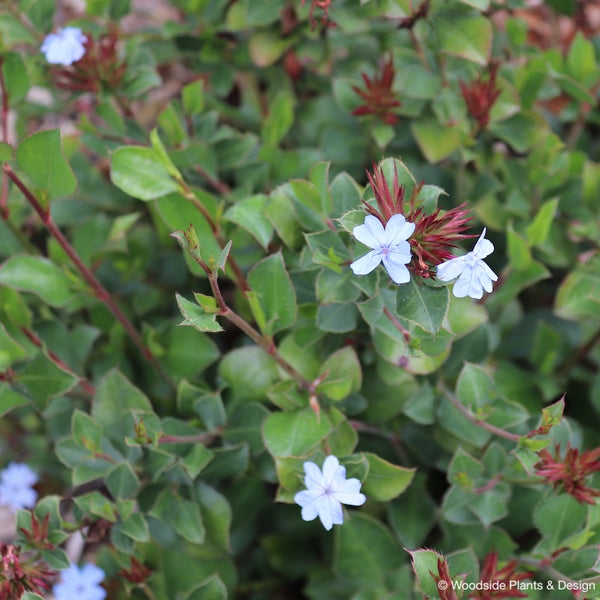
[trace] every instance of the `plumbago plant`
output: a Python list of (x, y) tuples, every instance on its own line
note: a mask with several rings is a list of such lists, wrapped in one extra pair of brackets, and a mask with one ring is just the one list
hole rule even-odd
[(499, 3), (483, 0), (173, 1), (150, 16), (137, 13), (128, 2), (88, 1), (81, 12), (48, 0), (8, 0), (0, 6), (1, 181), (0, 192), (0, 501), (5, 521), (16, 520), (0, 544), (0, 598), (183, 600), (303, 598), (328, 600), (550, 598), (599, 598), (600, 341), (600, 167), (598, 163), (598, 32), (587, 3), (564, 0), (535, 6), (516, 0)]

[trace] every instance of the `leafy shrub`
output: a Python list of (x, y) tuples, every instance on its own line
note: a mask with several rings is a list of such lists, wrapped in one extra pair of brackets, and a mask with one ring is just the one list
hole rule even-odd
[(59, 600), (81, 584), (91, 597), (196, 600), (211, 598), (407, 599), (597, 597), (600, 378), (599, 209), (597, 33), (588, 4), (565, 0), (531, 8), (523, 1), (451, 0), (176, 1), (158, 7), (170, 16), (142, 21), (127, 1), (90, 0), (81, 15), (47, 0), (9, 0), (0, 7), (1, 162), (0, 236), (0, 403), (3, 467), (0, 501), (17, 511), (17, 538), (1, 546), (0, 598), (35, 598), (53, 588)]

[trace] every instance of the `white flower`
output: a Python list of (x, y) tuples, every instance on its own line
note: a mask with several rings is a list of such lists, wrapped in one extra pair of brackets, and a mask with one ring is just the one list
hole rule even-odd
[(52, 64), (59, 64), (67, 66), (81, 59), (85, 52), (84, 44), (87, 39), (80, 29), (75, 27), (68, 27), (60, 29), (55, 33), (47, 35), (42, 43), (41, 50), (45, 55), (47, 61)]
[(361, 506), (366, 500), (365, 494), (360, 493), (361, 482), (357, 478), (346, 479), (346, 471), (335, 456), (331, 455), (327, 457), (323, 464), (322, 472), (314, 462), (304, 462), (304, 470), (306, 474), (304, 482), (307, 489), (295, 494), (294, 501), (302, 507), (301, 515), (303, 520), (310, 521), (318, 516), (326, 530), (330, 530), (334, 524), (343, 524), (342, 504)]
[(0, 472), (0, 505), (9, 506), (15, 513), (18, 509), (27, 508), (33, 508), (37, 498), (37, 492), (31, 487), (37, 482), (38, 478), (36, 474), (28, 465), (21, 463), (10, 463), (8, 467)]
[(497, 281), (498, 277), (483, 260), (494, 251), (494, 245), (485, 238), (486, 229), (485, 227), (473, 250), (465, 255), (451, 259), (437, 266), (437, 278), (445, 282), (459, 277), (453, 288), (453, 294), (457, 297), (469, 296), (475, 299), (481, 299), (483, 295), (483, 290), (490, 293), (493, 287), (492, 282)]
[(405, 265), (411, 261), (410, 244), (406, 241), (414, 231), (416, 225), (406, 221), (403, 215), (397, 214), (391, 217), (384, 229), (379, 219), (372, 215), (366, 216), (364, 224), (357, 226), (353, 229), (353, 234), (356, 239), (373, 250), (369, 253), (353, 262), (350, 266), (355, 275), (365, 275), (374, 270), (382, 261), (389, 275), (396, 284), (410, 282), (410, 274)]
[(60, 582), (53, 587), (53, 593), (56, 600), (103, 600), (106, 595), (106, 591), (99, 585), (105, 576), (104, 571), (100, 568), (93, 564), (89, 563), (84, 565), (81, 569), (76, 565), (72, 564), (60, 573)]

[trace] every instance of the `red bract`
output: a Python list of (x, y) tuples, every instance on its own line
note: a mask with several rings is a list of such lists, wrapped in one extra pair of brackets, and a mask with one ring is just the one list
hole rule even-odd
[(437, 563), (438, 571), (438, 576), (430, 572), (437, 585), (439, 598), (442, 600), (458, 600), (458, 599), (453, 589), (452, 582), (449, 574), (447, 562), (440, 558)]
[(48, 542), (48, 529), (50, 514), (47, 514), (41, 521), (32, 513), (30, 514), (31, 522), (31, 532), (21, 527), (19, 530), (28, 540), (32, 546), (40, 550), (51, 549), (55, 546)]
[(516, 564), (516, 560), (509, 561), (503, 568), (498, 570), (498, 555), (495, 551), (487, 554), (484, 560), (480, 581), (483, 583), (496, 584), (497, 589), (488, 589), (476, 590), (469, 594), (469, 598), (480, 600), (492, 600), (508, 598), (527, 598), (528, 595), (518, 590), (518, 586), (510, 583), (529, 579), (533, 576), (532, 572), (515, 573)]
[(74, 91), (99, 92), (102, 88), (111, 89), (118, 88), (128, 67), (125, 62), (120, 60), (117, 49), (118, 37), (115, 31), (100, 37), (97, 41), (88, 33), (85, 45), (85, 53), (81, 59), (69, 66), (51, 70), (57, 87)]
[(480, 128), (484, 128), (488, 124), (490, 111), (502, 90), (496, 87), (496, 77), (498, 66), (495, 64), (491, 65), (488, 79), (485, 82), (480, 75), (477, 79), (468, 84), (461, 81), (459, 82), (468, 110), (471, 115), (478, 123)]
[(34, 560), (22, 561), (20, 554), (20, 548), (3, 542), (0, 546), (0, 600), (14, 600), (19, 598), (27, 591), (36, 593), (42, 596), (52, 588), (50, 581), (56, 576), (55, 572), (44, 568)]
[(373, 191), (379, 211), (364, 201), (362, 201), (368, 213), (378, 218), (384, 226), (394, 214), (403, 214), (408, 222), (415, 224), (415, 230), (409, 239), (412, 252), (418, 260), (411, 262), (408, 268), (416, 274), (424, 278), (431, 278), (432, 268), (453, 257), (451, 248), (456, 247), (459, 240), (476, 236), (464, 235), (471, 217), (466, 202), (444, 213), (438, 208), (431, 214), (426, 214), (422, 207), (415, 208), (416, 200), (424, 183), (415, 184), (408, 202), (408, 207), (405, 207), (405, 188), (399, 184), (397, 171), (394, 175), (392, 191), (389, 187), (382, 168), (373, 165), (373, 174), (367, 172), (367, 177)]
[(144, 581), (152, 574), (152, 570), (144, 565), (134, 557), (131, 557), (130, 562), (130, 568), (127, 570), (122, 568), (119, 572), (119, 575), (124, 577), (130, 582), (138, 584)]
[(458, 240), (477, 236), (462, 234), (468, 227), (468, 223), (473, 217), (469, 215), (468, 203), (464, 203), (459, 206), (451, 209), (444, 213), (437, 209), (430, 215), (425, 214), (422, 207), (412, 210), (407, 217), (408, 221), (415, 223), (415, 231), (409, 240), (413, 254), (417, 257), (417, 262), (411, 265), (414, 271), (422, 277), (427, 278), (432, 276), (431, 268), (455, 257), (450, 249), (457, 246)]
[(542, 450), (537, 454), (541, 459), (535, 466), (537, 475), (545, 478), (554, 485), (555, 489), (562, 488), (580, 503), (596, 504), (595, 498), (600, 496), (600, 491), (591, 488), (584, 485), (585, 478), (595, 472), (600, 470), (600, 447), (593, 450), (585, 451), (580, 455), (578, 449), (568, 446), (564, 460), (560, 459), (560, 445), (555, 445), (556, 454), (555, 458), (546, 450)]
[(352, 111), (353, 115), (360, 116), (369, 114), (373, 114), (381, 119), (387, 124), (392, 126), (396, 124), (398, 120), (398, 116), (392, 110), (401, 106), (401, 102), (396, 98), (396, 94), (392, 89), (395, 73), (393, 65), (393, 60), (390, 56), (389, 60), (381, 65), (381, 74), (372, 79), (362, 72), (362, 77), (367, 90), (361, 90), (358, 86), (353, 86), (354, 91), (366, 102)]

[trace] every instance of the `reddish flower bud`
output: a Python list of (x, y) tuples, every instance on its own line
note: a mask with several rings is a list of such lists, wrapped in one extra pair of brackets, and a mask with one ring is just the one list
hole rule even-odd
[(593, 450), (585, 451), (580, 454), (578, 449), (568, 446), (564, 460), (560, 459), (560, 446), (556, 445), (555, 450), (557, 454), (553, 457), (546, 449), (542, 450), (537, 454), (541, 459), (535, 466), (537, 475), (543, 477), (554, 484), (555, 489), (563, 489), (580, 503), (596, 504), (595, 498), (600, 496), (600, 491), (591, 488), (584, 485), (585, 478), (595, 472), (600, 470), (600, 447)]
[(366, 102), (352, 111), (353, 115), (360, 116), (369, 114), (373, 114), (389, 125), (394, 126), (398, 120), (398, 116), (394, 114), (393, 109), (400, 107), (402, 103), (396, 98), (396, 95), (392, 88), (395, 72), (391, 55), (387, 62), (380, 64), (380, 74), (372, 79), (362, 72), (362, 77), (367, 90), (363, 90), (353, 85), (353, 90)]
[(502, 568), (498, 570), (498, 555), (495, 551), (487, 554), (484, 560), (480, 579), (481, 583), (496, 584), (487, 589), (476, 590), (469, 594), (468, 598), (480, 600), (492, 600), (508, 598), (527, 598), (528, 594), (519, 591), (518, 586), (510, 582), (518, 582), (532, 577), (534, 573), (530, 572), (515, 573), (515, 569), (517, 564), (516, 560), (511, 560)]
[(132, 583), (138, 584), (143, 582), (154, 572), (149, 568), (145, 566), (139, 561), (135, 557), (131, 557), (130, 562), (130, 567), (128, 570), (124, 569), (119, 570), (119, 575), (125, 578)]
[(437, 562), (438, 572), (438, 576), (430, 571), (430, 573), (434, 579), (437, 585), (438, 593), (440, 600), (458, 600), (458, 597), (454, 591), (446, 560), (439, 558)]
[(489, 116), (491, 109), (501, 92), (496, 86), (496, 77), (498, 68), (498, 64), (491, 64), (488, 78), (485, 82), (480, 75), (477, 79), (468, 84), (462, 81), (459, 82), (468, 110), (471, 115), (477, 122), (480, 128), (484, 128), (489, 122)]

